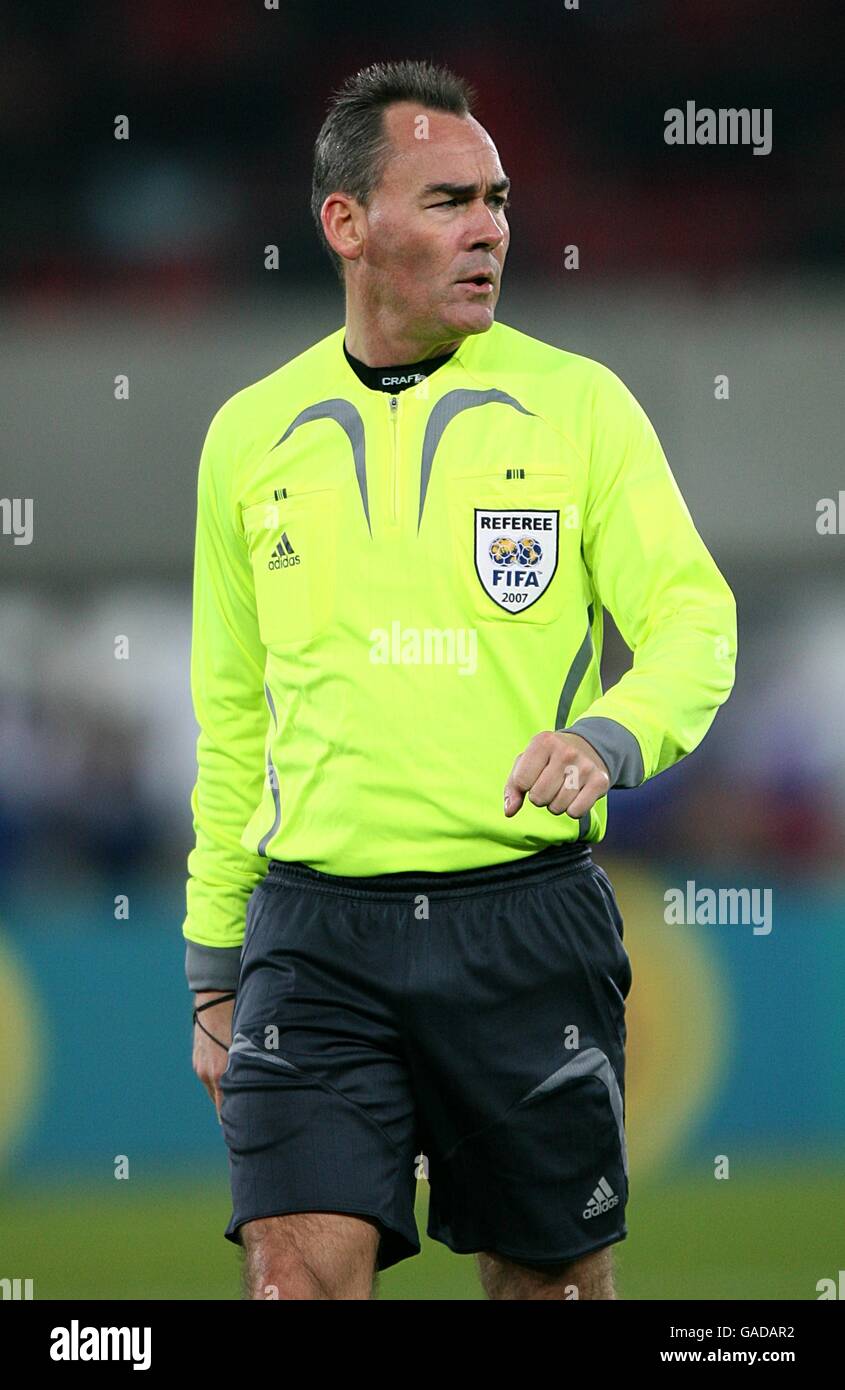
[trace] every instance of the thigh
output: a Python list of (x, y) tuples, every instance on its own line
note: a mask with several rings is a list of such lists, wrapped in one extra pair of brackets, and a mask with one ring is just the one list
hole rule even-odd
[(430, 1182), (429, 1234), (459, 1253), (494, 1251), (518, 1261), (567, 1262), (625, 1237), (624, 1213), (628, 1189), (624, 1126), (625, 998), (631, 985), (631, 967), (602, 873), (593, 864), (585, 870), (472, 898), (450, 907), (439, 924), (432, 913), (423, 971), (426, 1007), (415, 1013), (410, 1040), (415, 1085), (425, 1128)]
[(245, 1256), (244, 1286), (249, 1299), (369, 1299), (375, 1275), (380, 1235), (378, 1224), (367, 1218), (331, 1212), (308, 1212), (262, 1218), (244, 1223), (241, 1232)]
[(359, 906), (307, 889), (262, 886), (262, 898), (250, 921), (242, 955), (228, 1064), (221, 1080), (221, 1119), (228, 1152), (234, 1211), (225, 1236), (240, 1244), (247, 1222), (292, 1214), (341, 1213), (375, 1222), (380, 1235), (377, 1266), (382, 1269), (420, 1249), (414, 1215), (417, 1120), (407, 1067), (397, 1037), (390, 983), (393, 934), (378, 916), (363, 922)]

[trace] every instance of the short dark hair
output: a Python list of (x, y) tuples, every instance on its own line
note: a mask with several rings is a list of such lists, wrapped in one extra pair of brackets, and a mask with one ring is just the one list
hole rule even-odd
[(381, 180), (392, 147), (384, 132), (383, 113), (390, 104), (403, 101), (415, 102), (422, 107), (448, 112), (460, 116), (471, 115), (476, 96), (470, 85), (446, 68), (422, 61), (399, 61), (373, 64), (346, 79), (332, 95), (327, 116), (315, 141), (312, 186), (311, 208), (318, 233), (340, 279), (344, 281), (344, 261), (327, 242), (320, 215), (324, 199), (332, 192), (341, 191), (366, 207)]

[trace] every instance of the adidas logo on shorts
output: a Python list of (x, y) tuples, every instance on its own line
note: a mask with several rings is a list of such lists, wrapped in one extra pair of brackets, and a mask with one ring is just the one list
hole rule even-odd
[(586, 1220), (605, 1213), (618, 1204), (619, 1199), (604, 1176), (599, 1179), (599, 1184), (590, 1198), (582, 1214)]

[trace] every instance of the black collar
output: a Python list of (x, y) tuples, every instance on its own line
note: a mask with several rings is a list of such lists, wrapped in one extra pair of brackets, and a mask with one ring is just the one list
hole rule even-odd
[(449, 360), (457, 349), (446, 354), (407, 365), (374, 367), (364, 363), (349, 353), (344, 339), (343, 348), (346, 359), (364, 385), (372, 389), (393, 393), (403, 390), (430, 375)]

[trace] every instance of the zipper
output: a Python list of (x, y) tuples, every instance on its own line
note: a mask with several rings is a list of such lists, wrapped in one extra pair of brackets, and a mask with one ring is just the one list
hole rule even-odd
[(397, 396), (393, 395), (389, 399), (390, 416), (392, 429), (392, 467), (391, 490), (392, 495), (391, 508), (391, 521), (396, 524), (398, 517), (398, 410), (399, 403)]

